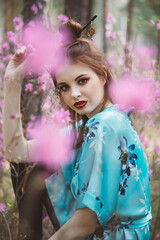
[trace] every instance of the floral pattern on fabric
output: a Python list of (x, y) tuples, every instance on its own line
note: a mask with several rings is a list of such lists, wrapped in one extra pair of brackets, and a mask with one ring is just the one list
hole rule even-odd
[(135, 148), (135, 144), (128, 146), (127, 138), (124, 135), (122, 141), (120, 141), (120, 146), (118, 146), (118, 148), (121, 153), (119, 160), (121, 160), (121, 181), (119, 187), (119, 191), (121, 195), (125, 195), (125, 188), (128, 188), (127, 181), (131, 174), (132, 169), (136, 167), (136, 164), (137, 156), (133, 151)]
[[(148, 166), (147, 158), (142, 148), (139, 138), (126, 113), (120, 112), (117, 106), (112, 106), (105, 109), (88, 120), (85, 124), (83, 138), (84, 140), (82, 145), (76, 152), (74, 160), (69, 166), (63, 167), (64, 178), (69, 179), (67, 186), (66, 181), (56, 184), (63, 190), (58, 192), (56, 196), (56, 203), (53, 204), (57, 217), (62, 225), (73, 216), (76, 210), (87, 207), (96, 213), (99, 224), (102, 230), (97, 234), (87, 236), (84, 240), (126, 240), (130, 239), (149, 240), (150, 234), (149, 229), (151, 217), (150, 204), (150, 192)], [(55, 193), (51, 191), (54, 186), (50, 186), (50, 195)]]
[(88, 142), (90, 138), (91, 139), (94, 138), (96, 134), (95, 133), (95, 132), (97, 129), (99, 125), (99, 123), (97, 120), (95, 123), (95, 118), (93, 118), (90, 123), (91, 124), (86, 124), (84, 130), (84, 134), (83, 136), (84, 142)]

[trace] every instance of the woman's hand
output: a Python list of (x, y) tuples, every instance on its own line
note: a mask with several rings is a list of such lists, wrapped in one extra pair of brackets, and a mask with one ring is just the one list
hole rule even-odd
[(31, 59), (34, 55), (34, 50), (30, 44), (27, 48), (26, 46), (20, 47), (22, 48), (16, 51), (16, 52), (11, 59), (6, 69), (4, 78), (4, 82), (12, 86), (16, 84), (16, 85), (20, 86), (24, 78), (27, 74), (28, 68), (28, 64)]

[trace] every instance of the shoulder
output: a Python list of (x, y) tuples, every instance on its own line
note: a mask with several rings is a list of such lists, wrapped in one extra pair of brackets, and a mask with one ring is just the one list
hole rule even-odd
[(128, 112), (126, 111), (120, 111), (118, 105), (114, 105), (105, 109), (101, 112), (95, 115), (90, 119), (87, 121), (86, 126), (91, 126), (89, 127), (94, 128), (100, 126), (102, 127), (100, 128), (114, 128), (121, 127), (128, 122), (131, 122), (129, 121)]

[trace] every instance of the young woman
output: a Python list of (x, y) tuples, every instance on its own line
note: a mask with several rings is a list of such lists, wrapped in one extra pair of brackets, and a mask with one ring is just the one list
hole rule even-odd
[[(111, 100), (108, 95), (108, 89), (109, 85), (112, 80), (112, 76), (101, 54), (93, 42), (80, 37), (80, 33), (82, 29), (81, 25), (70, 20), (67, 25), (72, 32), (74, 38), (71, 43), (66, 44), (66, 53), (68, 61), (55, 73), (54, 80), (55, 85), (59, 92), (62, 106), (70, 111), (74, 126), (78, 132), (78, 137), (75, 147), (76, 150), (72, 161), (46, 180), (46, 183), (49, 195), (61, 227), (49, 240), (96, 239), (125, 240), (149, 240), (150, 230), (149, 231), (151, 217), (150, 206), (150, 189), (149, 182), (148, 163), (140, 142), (139, 138), (130, 120), (131, 115), (129, 110), (121, 111), (118, 105), (113, 105)], [(13, 151), (6, 154), (9, 159), (20, 156), (27, 161), (27, 144), (29, 153), (33, 145), (32, 141), (27, 142), (23, 136), (21, 122), (16, 127), (10, 117), (12, 112), (19, 112), (20, 99), (19, 101), (21, 81), (25, 74), (25, 66), (30, 56), (24, 58), (25, 48), (22, 48), (19, 52), (14, 55), (6, 71), (5, 78), (5, 98), (4, 121), (4, 142), (6, 147), (12, 136), (13, 136), (15, 128), (17, 127), (21, 135)], [(9, 101), (9, 96), (12, 101), (11, 105)]]

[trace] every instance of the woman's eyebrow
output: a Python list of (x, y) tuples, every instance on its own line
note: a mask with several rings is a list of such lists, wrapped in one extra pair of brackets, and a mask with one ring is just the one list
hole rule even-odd
[(66, 82), (61, 82), (57, 84), (57, 88), (59, 85), (68, 84)]
[[(86, 74), (82, 74), (78, 76), (74, 79), (76, 81), (77, 80), (81, 77), (88, 75)], [(66, 82), (61, 82), (57, 84), (57, 88), (59, 85), (68, 84)]]
[(82, 74), (78, 76), (75, 78), (75, 81), (81, 77), (85, 76), (86, 75), (88, 74)]

